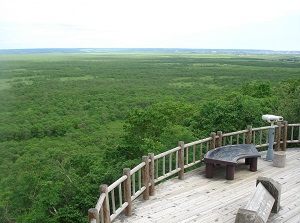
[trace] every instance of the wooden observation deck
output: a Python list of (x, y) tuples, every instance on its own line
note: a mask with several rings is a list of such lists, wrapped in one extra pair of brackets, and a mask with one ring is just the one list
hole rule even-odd
[[(284, 167), (275, 167), (272, 162), (263, 160), (266, 156), (266, 149), (269, 145), (268, 135), (269, 131), (269, 126), (254, 128), (250, 126), (245, 130), (223, 134), (220, 130), (216, 133), (211, 133), (210, 137), (189, 143), (179, 142), (179, 146), (157, 155), (151, 153), (142, 157), (142, 162), (132, 169), (125, 168), (121, 177), (110, 185), (100, 184), (100, 194), (95, 207), (88, 210), (88, 217), (89, 223), (119, 223), (123, 222), (142, 223), (161, 223), (216, 222), (234, 222), (238, 209), (246, 206), (247, 202), (256, 189), (256, 180), (258, 176), (271, 178), (282, 185), (281, 193), (280, 212), (270, 215), (269, 222), (276, 223), (300, 223), (300, 217), (300, 124), (289, 124), (285, 122), (275, 126), (274, 151), (285, 151), (286, 158)], [(252, 144), (261, 152), (261, 156), (258, 160), (257, 171), (253, 172), (248, 171), (249, 166), (239, 163), (235, 167), (235, 176), (233, 180), (225, 180), (226, 168), (217, 165), (214, 169), (214, 178), (210, 179), (205, 178), (205, 169), (203, 161), (203, 155), (217, 147), (240, 144)], [(191, 168), (196, 168), (190, 172), (186, 170)]]
[(166, 181), (156, 186), (155, 195), (148, 200), (137, 199), (133, 203), (132, 217), (121, 215), (113, 221), (116, 223), (177, 223), (200, 222), (210, 223), (211, 222), (234, 222), (237, 212), (240, 207), (245, 207), (247, 202), (255, 190), (256, 184), (256, 180), (258, 176), (267, 176), (274, 179), (282, 185), (281, 206), (279, 213), (270, 215), (268, 222), (277, 223), (300, 223), (300, 149), (287, 149), (286, 154), (286, 166), (283, 168), (274, 167), (272, 162), (264, 161), (266, 152), (262, 152), (262, 158), (258, 158), (258, 168), (257, 172), (250, 172), (247, 166), (242, 164), (237, 166), (234, 180), (225, 180), (226, 167), (222, 166), (216, 167), (214, 178), (210, 179), (205, 178), (205, 166), (186, 173), (184, 180), (176, 178)]

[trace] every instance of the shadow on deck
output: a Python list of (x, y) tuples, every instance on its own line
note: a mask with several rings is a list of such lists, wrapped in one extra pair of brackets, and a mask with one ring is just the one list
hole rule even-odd
[(237, 211), (240, 207), (244, 207), (255, 190), (257, 176), (263, 176), (272, 178), (282, 185), (281, 206), (279, 213), (270, 215), (268, 222), (277, 223), (287, 222), (300, 223), (300, 148), (295, 149), (287, 149), (286, 154), (286, 166), (283, 168), (274, 167), (272, 162), (262, 160), (266, 157), (266, 152), (262, 152), (262, 157), (258, 161), (258, 168), (257, 172), (250, 172), (247, 167), (241, 163), (236, 167), (235, 175), (235, 179), (231, 181), (225, 179), (226, 168), (222, 165), (215, 168), (214, 179), (209, 179), (205, 178), (205, 167), (201, 167), (185, 174), (185, 180), (180, 180), (176, 177), (156, 186), (155, 195), (151, 196), (149, 200), (143, 200), (139, 198), (134, 201), (132, 216), (127, 217), (122, 214), (113, 221), (115, 223), (127, 222), (138, 223), (172, 223), (203, 222), (207, 223), (212, 222), (234, 222)]

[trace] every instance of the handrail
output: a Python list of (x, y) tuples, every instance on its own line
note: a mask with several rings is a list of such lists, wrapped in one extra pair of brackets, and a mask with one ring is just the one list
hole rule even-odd
[(243, 134), (248, 132), (248, 130), (241, 130), (243, 131), (238, 131), (224, 134), (221, 136), (230, 136), (239, 134)]
[(132, 175), (137, 172), (143, 167), (145, 166), (145, 162), (143, 162), (141, 163), (131, 170), (130, 171), (130, 175)]
[(121, 177), (116, 181), (108, 187), (108, 192), (111, 192), (113, 190), (127, 179), (127, 176), (123, 176)]
[(162, 153), (155, 156), (154, 155), (154, 159), (158, 159), (168, 155), (181, 149), (179, 148), (181, 147), (176, 147), (172, 149)]
[(105, 193), (102, 193), (99, 198), (97, 203), (95, 207), (98, 211), (99, 212), (103, 203), (106, 196)]
[[(268, 133), (270, 126), (254, 128), (248, 126), (247, 130), (243, 130), (224, 134), (220, 131), (216, 133), (211, 133), (210, 137), (185, 144), (180, 141), (178, 146), (172, 149), (154, 156), (153, 152), (143, 157), (142, 162), (132, 169), (126, 168), (123, 171), (124, 175), (109, 186), (105, 185), (100, 185), (100, 195), (95, 208), (88, 209), (89, 223), (111, 223), (120, 213), (124, 212), (126, 216), (132, 215), (132, 201), (143, 194), (143, 199), (149, 199), (149, 195), (154, 195), (156, 184), (178, 173), (179, 179), (184, 179), (184, 170), (203, 162), (203, 157), (206, 152), (217, 147), (228, 145), (245, 143), (250, 144), (254, 144), (256, 148), (260, 149), (269, 146)], [(274, 126), (275, 130), (274, 140), (275, 150), (286, 150), (286, 145), (293, 143), (300, 143), (300, 124), (289, 124), (286, 121)], [(118, 193), (115, 197), (115, 189), (118, 188)]]
[[(271, 127), (267, 126), (264, 126), (266, 127), (260, 127), (251, 129), (254, 131), (263, 130), (267, 130)], [(278, 127), (278, 125), (274, 125), (274, 127)]]
[(185, 147), (188, 147), (200, 144), (208, 141), (212, 139), (213, 138), (210, 137), (203, 139), (193, 142), (185, 144)]

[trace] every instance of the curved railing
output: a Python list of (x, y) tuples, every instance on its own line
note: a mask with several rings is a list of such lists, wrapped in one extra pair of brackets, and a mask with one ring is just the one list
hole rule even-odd
[[(223, 134), (220, 130), (216, 133), (211, 133), (210, 137), (186, 144), (180, 140), (178, 146), (161, 154), (155, 155), (151, 153), (147, 156), (143, 156), (141, 163), (131, 170), (128, 168), (123, 169), (123, 176), (109, 186), (105, 185), (100, 185), (100, 196), (95, 207), (88, 210), (89, 223), (111, 223), (123, 210), (126, 216), (130, 216), (132, 212), (132, 201), (142, 194), (146, 201), (150, 196), (154, 195), (156, 184), (178, 173), (179, 179), (184, 179), (184, 170), (203, 162), (203, 155), (208, 151), (217, 147), (236, 144), (254, 144), (256, 148), (260, 149), (269, 146), (269, 141), (268, 136), (269, 126), (256, 128), (252, 128), (252, 126), (248, 126), (246, 130)], [(300, 143), (300, 124), (290, 124), (284, 122), (275, 125), (274, 146), (274, 150), (286, 150), (287, 144), (294, 143)]]

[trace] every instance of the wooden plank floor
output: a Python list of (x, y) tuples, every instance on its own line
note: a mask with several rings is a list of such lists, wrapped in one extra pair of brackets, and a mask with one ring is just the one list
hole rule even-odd
[(247, 166), (241, 163), (236, 168), (235, 175), (235, 179), (231, 181), (225, 179), (225, 166), (217, 166), (214, 170), (214, 179), (205, 179), (205, 168), (201, 167), (185, 174), (185, 180), (178, 180), (177, 177), (156, 186), (155, 195), (146, 201), (139, 198), (133, 202), (133, 212), (132, 216), (128, 217), (121, 215), (112, 222), (115, 223), (127, 222), (134, 223), (177, 223), (200, 222), (205, 223), (214, 222), (234, 222), (237, 211), (240, 207), (244, 207), (255, 190), (257, 177), (261, 176), (273, 178), (282, 185), (281, 206), (279, 213), (270, 215), (268, 222), (281, 223), (300, 223), (300, 149), (288, 149), (286, 153), (286, 166), (283, 168), (273, 167), (273, 163), (263, 160), (267, 154), (262, 151), (262, 157), (258, 161), (258, 172), (250, 172)]

